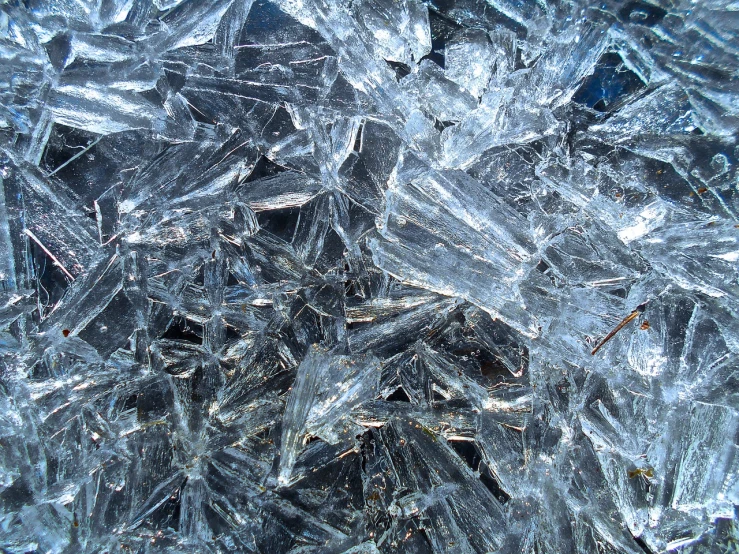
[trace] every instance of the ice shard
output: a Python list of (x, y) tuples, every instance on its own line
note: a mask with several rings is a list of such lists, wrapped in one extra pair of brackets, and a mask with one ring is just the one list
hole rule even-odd
[(341, 434), (352, 436), (351, 421), (345, 415), (361, 404), (363, 400), (374, 396), (378, 387), (380, 372), (379, 360), (373, 357), (354, 359), (313, 349), (305, 358), (298, 369), (298, 374), (286, 406), (282, 432), (279, 480), (283, 485), (289, 483), (292, 470), (301, 446), (311, 435), (322, 439), (330, 444), (334, 444), (342, 440)]

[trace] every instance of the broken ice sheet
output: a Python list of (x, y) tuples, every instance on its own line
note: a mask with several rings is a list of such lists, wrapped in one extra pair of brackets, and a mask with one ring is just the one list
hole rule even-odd
[[(739, 541), (736, 439), (739, 408), (737, 309), (738, 124), (736, 6), (730, 2), (442, 0), (107, 0), (95, 3), (33, 0), (0, 4), (0, 550), (9, 552), (358, 553), (732, 552)], [(622, 320), (628, 323), (591, 354)]]

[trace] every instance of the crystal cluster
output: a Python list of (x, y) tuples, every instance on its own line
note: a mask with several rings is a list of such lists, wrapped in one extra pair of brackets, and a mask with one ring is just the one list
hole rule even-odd
[(5, 553), (380, 553), (629, 554), (738, 552), (739, 484), (739, 3), (727, 0), (7, 0), (0, 2), (0, 548)]

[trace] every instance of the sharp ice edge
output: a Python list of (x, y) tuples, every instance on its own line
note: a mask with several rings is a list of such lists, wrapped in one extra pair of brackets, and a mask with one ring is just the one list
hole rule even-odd
[(4, 552), (212, 552), (459, 553), (729, 552), (738, 546), (739, 338), (739, 106), (736, 2), (450, 0), (115, 0), (93, 3), (53, 0), (0, 5), (0, 549)]

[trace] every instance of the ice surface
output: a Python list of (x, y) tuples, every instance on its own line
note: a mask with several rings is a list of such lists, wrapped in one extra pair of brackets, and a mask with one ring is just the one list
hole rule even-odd
[(555, 1), (479, 0), (32, 0), (0, 3), (0, 551), (11, 553), (399, 553), (612, 554), (736, 552), (739, 547), (739, 91), (739, 4), (728, 0)]

